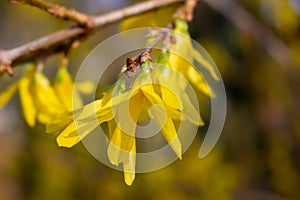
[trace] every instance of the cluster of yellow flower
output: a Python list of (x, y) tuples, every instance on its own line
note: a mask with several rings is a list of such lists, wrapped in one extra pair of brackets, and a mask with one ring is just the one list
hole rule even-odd
[[(177, 40), (176, 44), (172, 45), (169, 51), (162, 53), (158, 58), (153, 68), (150, 60), (146, 60), (139, 65), (140, 70), (138, 76), (133, 80), (129, 89), (126, 83), (126, 73), (123, 74), (113, 87), (108, 90), (102, 99), (93, 102), (76, 111), (73, 119), (70, 113), (69, 120), (59, 120), (47, 126), (47, 132), (61, 132), (57, 139), (59, 146), (72, 147), (89, 134), (93, 130), (101, 124), (107, 122), (108, 128), (109, 145), (107, 151), (108, 159), (112, 164), (117, 166), (122, 163), (124, 172), (124, 178), (127, 185), (131, 185), (135, 178), (136, 156), (136, 139), (135, 137), (136, 125), (144, 121), (149, 117), (154, 120), (165, 138), (177, 156), (181, 159), (182, 155), (181, 143), (177, 135), (174, 121), (178, 121), (187, 120), (196, 125), (202, 125), (204, 124), (197, 110), (191, 102), (185, 91), (188, 81), (205, 94), (211, 96), (215, 95), (207, 85), (202, 77), (192, 64), (173, 52), (178, 48), (187, 52), (192, 52), (192, 57), (210, 72), (211, 76), (218, 80), (218, 78), (213, 68), (193, 47), (191, 42), (187, 36), (187, 39), (181, 40)], [(188, 35), (186, 22), (178, 19), (175, 24), (175, 30)], [(127, 119), (129, 115), (131, 119)]]
[[(0, 108), (6, 105), (6, 104), (19, 89), (19, 92), (22, 109), (25, 120), (29, 126), (33, 127), (36, 123), (36, 120), (43, 124), (48, 124), (58, 117), (70, 111), (75, 107), (80, 108), (82, 105), (82, 101), (77, 90), (74, 90), (74, 83), (66, 67), (62, 67), (58, 69), (53, 86), (52, 87), (47, 77), (42, 72), (42, 64), (31, 64), (27, 66), (21, 79), (11, 85), (0, 94)], [(83, 85), (75, 88), (85, 93), (93, 90), (93, 85), (90, 83), (84, 83)], [(73, 98), (74, 100), (74, 107), (73, 106)]]
[[(175, 52), (179, 49), (196, 61), (209, 71), (212, 77), (219, 80), (213, 68), (193, 46), (189, 37), (176, 37), (176, 43), (171, 45), (167, 51), (163, 51), (154, 64), (148, 56), (137, 64), (139, 69), (134, 78), (130, 77), (130, 81), (128, 85), (128, 73), (129, 69), (125, 70), (116, 83), (106, 91), (102, 99), (93, 102), (82, 107), (82, 102), (77, 91), (73, 89), (73, 81), (65, 68), (59, 68), (53, 87), (42, 73), (33, 66), (28, 67), (22, 79), (4, 91), (0, 98), (0, 106), (4, 105), (19, 88), (23, 111), (26, 121), (30, 126), (34, 126), (36, 117), (39, 122), (47, 124), (47, 133), (60, 133), (57, 139), (58, 146), (71, 147), (79, 142), (102, 123), (107, 123), (109, 142), (107, 152), (108, 159), (114, 165), (123, 165), (125, 183), (130, 186), (135, 179), (136, 157), (136, 126), (150, 118), (154, 120), (177, 157), (181, 160), (182, 154), (181, 142), (178, 137), (174, 121), (188, 121), (198, 126), (204, 125), (197, 108), (190, 100), (186, 92), (188, 82), (208, 96), (214, 96), (213, 92), (207, 85), (202, 77), (192, 64)], [(188, 36), (187, 22), (177, 18), (174, 23), (174, 30)], [(77, 105), (73, 105), (73, 98), (77, 99)]]

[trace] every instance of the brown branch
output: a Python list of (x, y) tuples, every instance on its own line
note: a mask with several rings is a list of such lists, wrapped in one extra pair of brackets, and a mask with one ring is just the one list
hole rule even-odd
[(54, 16), (61, 19), (66, 20), (70, 20), (75, 22), (79, 24), (79, 25), (86, 26), (90, 28), (94, 26), (93, 22), (92, 17), (85, 14), (77, 11), (73, 9), (68, 9), (62, 6), (48, 2), (44, 0), (9, 0), (13, 3), (21, 3), (30, 5), (38, 8), (45, 11)]
[(197, 2), (197, 0), (185, 0), (185, 4), (177, 9), (178, 10), (174, 13), (174, 17), (176, 18), (180, 18), (185, 20), (189, 22), (193, 20), (194, 7), (195, 9)]
[(294, 68), (295, 65), (292, 59), (290, 51), (286, 44), (283, 43), (281, 39), (276, 36), (273, 32), (262, 24), (253, 16), (249, 12), (239, 5), (232, 0), (202, 0), (214, 9), (220, 13), (225, 17), (233, 24), (238, 28), (246, 33), (254, 39), (258, 43), (263, 47), (264, 47), (266, 51), (279, 66), (284, 70), (290, 73)]
[(197, 0), (186, 0), (186, 19), (187, 21), (191, 21), (193, 20), (193, 16), (194, 10), (196, 6), (197, 2)]
[(164, 28), (166, 29), (160, 30), (160, 32), (156, 37), (154, 41), (148, 46), (147, 47), (139, 56), (141, 56), (146, 53), (150, 53), (154, 47), (158, 45), (158, 44), (166, 35), (170, 29), (173, 29), (173, 25), (174, 24), (170, 23)]
[(147, 61), (147, 60), (151, 60), (150, 53), (154, 47), (158, 45), (160, 41), (164, 39), (164, 37), (166, 37), (168, 32), (172, 29), (173, 29), (173, 25), (174, 24), (170, 23), (165, 27), (165, 29), (154, 30), (152, 34), (153, 37), (155, 37), (154, 41), (145, 48), (139, 55), (129, 58), (127, 58), (126, 63), (122, 68), (120, 72), (118, 77), (119, 79), (123, 77), (125, 75), (127, 75), (130, 79), (134, 77), (136, 73), (136, 69), (141, 66), (141, 64)]
[(94, 25), (94, 29), (90, 29), (86, 27), (74, 26), (64, 29), (58, 31), (48, 35), (42, 37), (38, 39), (23, 45), (7, 50), (0, 50), (0, 70), (5, 71), (11, 66), (15, 66), (18, 64), (34, 60), (36, 58), (44, 57), (60, 52), (64, 51), (70, 47), (73, 42), (81, 39), (91, 33), (93, 33), (93, 30), (99, 29), (108, 25), (119, 21), (123, 19), (156, 9), (174, 4), (178, 2), (182, 2), (182, 0), (157, 0), (153, 1), (149, 1), (138, 3), (134, 5), (102, 15), (93, 17)]

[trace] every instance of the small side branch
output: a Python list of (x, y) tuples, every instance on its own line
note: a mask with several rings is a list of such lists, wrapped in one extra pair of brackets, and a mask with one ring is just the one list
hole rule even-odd
[(127, 58), (126, 63), (127, 64), (123, 66), (120, 72), (118, 77), (119, 79), (123, 77), (126, 73), (129, 78), (133, 78), (135, 76), (136, 72), (136, 69), (141, 66), (140, 65), (148, 60), (150, 60), (151, 62), (150, 52), (158, 45), (160, 41), (164, 39), (173, 27), (173, 25), (174, 24), (170, 23), (165, 27), (165, 29), (154, 30), (155, 34), (154, 32), (153, 37), (155, 38), (153, 42), (146, 47), (139, 55), (129, 58)]
[(178, 17), (183, 19), (189, 22), (193, 20), (194, 8), (195, 8), (197, 4), (197, 0), (185, 0), (185, 4), (179, 8), (177, 10), (174, 14), (174, 17)]

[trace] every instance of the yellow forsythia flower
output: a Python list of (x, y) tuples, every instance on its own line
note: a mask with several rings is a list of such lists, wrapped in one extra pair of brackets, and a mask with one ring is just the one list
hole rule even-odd
[(88, 81), (77, 83), (75, 86), (73, 80), (66, 67), (62, 67), (58, 69), (54, 82), (53, 87), (56, 94), (60, 101), (66, 106), (69, 111), (79, 108), (83, 106), (82, 100), (80, 96), (79, 92), (87, 94), (87, 93), (91, 93), (94, 89), (94, 85)]
[(39, 121), (40, 122), (46, 124), (51, 122), (58, 116), (66, 112), (68, 110), (67, 109), (61, 102), (57, 97), (47, 78), (40, 72), (35, 72), (33, 77), (33, 81), (30, 87), (31, 92), (37, 112), (37, 117)]
[[(197, 88), (201, 91), (208, 96), (213, 96), (215, 95), (212, 90), (206, 83), (199, 72), (194, 68), (193, 63), (190, 63), (182, 57), (175, 52), (179, 52), (183, 55), (186, 56), (188, 60), (193, 60), (197, 62), (202, 67), (207, 70), (210, 74), (215, 80), (220, 80), (216, 73), (212, 65), (193, 47), (188, 30), (187, 22), (178, 18), (174, 20), (174, 26), (175, 24), (174, 30), (187, 36), (185, 37), (176, 34), (176, 43), (171, 45), (170, 52), (168, 52), (168, 60), (166, 64), (168, 65), (182, 74)], [(179, 84), (183, 87), (185, 85)]]
[(31, 65), (26, 70), (22, 78), (18, 81), (9, 87), (1, 94), (0, 99), (0, 108), (4, 106), (16, 92), (19, 88), (19, 92), (22, 108), (23, 113), (25, 120), (29, 126), (34, 126), (36, 122), (36, 118), (40, 122), (45, 124), (51, 122), (57, 116), (67, 111), (66, 107), (59, 101), (56, 95), (47, 78), (40, 72), (36, 71), (35, 66)]
[[(117, 166), (122, 163), (123, 165), (125, 183), (130, 186), (135, 178), (136, 154), (136, 141), (135, 137), (136, 125), (141, 121), (145, 120), (148, 116), (154, 120), (161, 131), (164, 137), (171, 147), (178, 158), (182, 159), (182, 149), (180, 140), (177, 135), (174, 121), (187, 120), (197, 125), (203, 125), (202, 119), (186, 95), (184, 91), (177, 87), (176, 80), (172, 81), (168, 80), (168, 83), (173, 82), (166, 87), (162, 86), (156, 87), (154, 83), (163, 82), (164, 78), (160, 76), (160, 73), (153, 73), (150, 67), (150, 63), (148, 61), (140, 66), (141, 72), (128, 89), (124, 76), (117, 81), (112, 90), (106, 93), (102, 99), (93, 102), (69, 114), (66, 118), (57, 120), (47, 126), (47, 132), (61, 132), (57, 138), (58, 145), (65, 147), (72, 147), (85, 137), (102, 123), (107, 122), (109, 131), (108, 136), (110, 140), (107, 151), (108, 159), (112, 164)], [(179, 93), (181, 95), (175, 96)]]

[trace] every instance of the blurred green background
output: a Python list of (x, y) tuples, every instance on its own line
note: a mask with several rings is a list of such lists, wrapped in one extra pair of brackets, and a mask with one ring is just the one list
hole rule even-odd
[[(240, 0), (237, 2), (283, 41), (291, 50), (295, 64), (291, 73), (287, 73), (283, 68), (273, 61), (263, 48), (252, 39), (251, 34), (247, 34), (238, 29), (218, 12), (201, 1), (197, 6), (195, 12), (195, 18), (190, 24), (191, 36), (205, 48), (217, 64), (224, 80), (227, 93), (228, 105), (227, 119), (220, 139), (213, 151), (203, 159), (198, 159), (198, 153), (201, 143), (201, 133), (205, 128), (199, 128), (199, 136), (183, 156), (183, 160), (175, 162), (162, 170), (145, 174), (137, 174), (134, 184), (130, 187), (125, 185), (122, 172), (116, 171), (103, 165), (90, 155), (81, 143), (70, 149), (60, 148), (56, 145), (55, 136), (45, 134), (45, 126), (39, 125), (32, 129), (27, 127), (22, 116), (19, 99), (17, 94), (10, 103), (0, 110), (0, 200), (23, 199), (144, 199), (242, 199), (266, 199), (270, 200), (291, 199), (300, 199), (300, 98), (299, 94), (300, 38), (300, 0), (256, 0), (252, 1)], [(35, 8), (20, 4), (12, 4), (2, 0), (0, 4), (0, 49), (8, 49), (73, 24), (69, 22), (63, 22)], [(131, 4), (138, 1), (120, 0), (88, 0), (84, 1), (74, 0), (53, 1), (90, 14), (99, 14)], [(81, 44), (70, 56), (70, 71), (74, 75), (85, 57), (95, 45), (112, 35), (118, 33), (119, 24), (116, 23), (99, 31), (96, 35)], [(0, 91), (19, 78), (23, 70), (15, 67), (15, 77), (2, 76), (0, 80)], [(50, 77), (54, 76), (58, 59), (55, 55), (46, 61), (45, 73)]]

